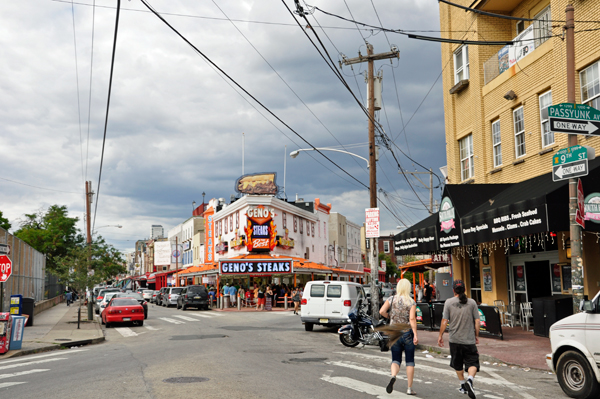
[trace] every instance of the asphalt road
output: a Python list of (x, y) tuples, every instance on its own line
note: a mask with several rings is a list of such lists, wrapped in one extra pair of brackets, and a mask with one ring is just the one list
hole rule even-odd
[[(0, 361), (0, 398), (262, 398), (407, 398), (403, 366), (393, 393), (388, 395), (384, 390), (389, 380), (390, 353), (380, 353), (379, 347), (349, 348), (342, 346), (335, 331), (316, 326), (313, 332), (305, 332), (299, 318), (291, 312), (266, 312), (246, 313), (167, 309), (151, 305), (148, 318), (142, 326), (126, 326), (106, 329), (106, 343)], [(515, 369), (499, 365), (484, 365), (475, 380), (477, 397), (494, 399), (515, 398), (533, 399), (566, 397), (558, 385), (555, 376), (543, 371)], [(437, 354), (417, 353), (414, 388), (419, 398), (468, 398), (459, 392), (455, 373), (448, 365), (449, 359)]]

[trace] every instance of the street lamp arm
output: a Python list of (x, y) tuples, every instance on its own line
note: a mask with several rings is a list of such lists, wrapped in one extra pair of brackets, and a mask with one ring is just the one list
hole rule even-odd
[(303, 151), (316, 151), (314, 150), (323, 151), (331, 151), (343, 153), (359, 158), (363, 160), (367, 163), (367, 168), (369, 168), (370, 167), (369, 160), (363, 157), (353, 153), (343, 150), (328, 148), (313, 148), (309, 149), (300, 149), (293, 151), (289, 154), (291, 158), (296, 158), (302, 150)]

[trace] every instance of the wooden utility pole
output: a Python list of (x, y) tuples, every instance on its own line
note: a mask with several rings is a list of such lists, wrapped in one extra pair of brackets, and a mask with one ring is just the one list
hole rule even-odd
[[(91, 205), (93, 192), (92, 191), (92, 185), (91, 181), (86, 181), (85, 190), (86, 188), (86, 229), (87, 235), (88, 257), (88, 275), (91, 271), (91, 245), (92, 241), (91, 228)], [(93, 306), (92, 302), (93, 298), (93, 287), (87, 287), (92, 290), (90, 296), (88, 300), (87, 312), (88, 320), (93, 320)]]
[(176, 258), (176, 274), (175, 272), (176, 277), (175, 280), (176, 278), (175, 286), (178, 287), (179, 285), (179, 278), (178, 273), (179, 267), (178, 260), (179, 256), (178, 247), (178, 238), (176, 235), (176, 245), (174, 254)]
[[(577, 187), (578, 179), (574, 178), (569, 178), (569, 202), (570, 224), (571, 264), (571, 271), (574, 313), (579, 312), (580, 303), (583, 301), (583, 268), (581, 254), (582, 256), (581, 227), (576, 223), (575, 218), (578, 206), (577, 201)], [(567, 90), (567, 103), (576, 104), (575, 57), (574, 30), (575, 26), (574, 21), (574, 5), (568, 4), (566, 8), (566, 23), (564, 28), (566, 32)], [(578, 139), (576, 134), (569, 134), (568, 139), (569, 148), (578, 144)]]
[[(363, 56), (360, 52), (358, 57), (350, 59), (344, 59), (342, 62), (346, 65), (356, 64), (364, 62), (368, 62), (368, 107), (369, 117), (368, 132), (369, 144), (370, 200), (370, 208), (377, 208), (376, 156), (375, 133), (375, 101), (374, 78), (374, 61), (386, 59), (399, 58), (399, 50), (394, 50), (389, 52), (377, 54), (373, 54), (373, 46), (367, 42), (367, 57)], [(379, 320), (379, 292), (377, 287), (378, 273), (379, 268), (377, 238), (371, 238), (370, 258), (371, 274), (371, 297), (372, 315), (375, 320)]]

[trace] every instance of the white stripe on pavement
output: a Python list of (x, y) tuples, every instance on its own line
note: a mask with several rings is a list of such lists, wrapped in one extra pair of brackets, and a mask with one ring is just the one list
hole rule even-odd
[(0, 389), (2, 388), (6, 388), (12, 386), (26, 383), (24, 382), (8, 382), (6, 383), (0, 383)]
[(491, 399), (504, 399), (504, 397), (496, 396), (488, 394), (484, 394), (483, 397)]
[(73, 350), (75, 349), (71, 349), (67, 351), (62, 351), (50, 354), (41, 355), (37, 356), (33, 356), (25, 358), (21, 358), (14, 360), (10, 360), (2, 361), (1, 360), (0, 365), (3, 365), (8, 363), (12, 363), (38, 359), (43, 358), (58, 356), (63, 356), (67, 353), (72, 354), (70, 353), (74, 353), (88, 351), (88, 349), (81, 349)]
[(27, 366), (55, 361), (61, 360), (65, 360), (68, 358), (51, 358), (49, 359), (45, 359), (41, 360), (22, 363), (13, 364), (4, 366), (0, 366), (0, 370), (8, 369), (16, 367)]
[[(489, 371), (486, 371), (489, 375), (495, 378), (504, 383), (504, 385), (522, 396), (527, 399), (535, 399), (533, 396), (523, 391), (522, 387), (519, 386), (513, 383), (508, 381), (499, 375), (493, 372), (488, 370)], [(474, 380), (478, 382), (479, 379)]]
[[(381, 369), (374, 369), (370, 367), (366, 367), (360, 364), (351, 362), (341, 361), (327, 361), (324, 363), (331, 365), (342, 367), (350, 368), (356, 370), (364, 372), (368, 372), (373, 374), (382, 375), (389, 377), (390, 375), (390, 371)], [(396, 378), (406, 380), (405, 376), (398, 374)], [(414, 377), (414, 381), (419, 382), (423, 381)]]
[(198, 321), (198, 319), (196, 319), (186, 316), (177, 315), (173, 316), (183, 320), (190, 321)]
[(116, 331), (120, 333), (123, 337), (133, 337), (139, 335), (128, 327), (118, 327), (120, 328), (115, 328)]
[(160, 330), (156, 328), (148, 325), (144, 325), (145, 328), (149, 330), (156, 331)]
[(213, 317), (205, 314), (191, 313), (190, 314), (197, 317), (206, 318), (211, 318)]
[(394, 391), (390, 394), (387, 393), (384, 387), (377, 386), (367, 383), (349, 378), (345, 377), (332, 377), (325, 375), (320, 379), (341, 386), (345, 388), (349, 388), (359, 392), (364, 393), (371, 395), (376, 395), (378, 399), (395, 398), (409, 398), (412, 397), (402, 392)]
[(50, 371), (50, 369), (32, 369), (34, 370), (30, 370), (13, 373), (7, 374), (0, 374), (0, 379), (10, 378), (15, 377), (42, 372)]
[(177, 324), (184, 324), (186, 323), (181, 321), (175, 320), (170, 318), (160, 317), (161, 320), (166, 321), (170, 323)]

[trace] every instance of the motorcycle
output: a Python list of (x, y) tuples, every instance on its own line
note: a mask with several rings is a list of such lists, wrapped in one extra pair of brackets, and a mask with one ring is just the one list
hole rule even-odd
[(375, 330), (375, 328), (386, 323), (385, 319), (381, 319), (375, 325), (366, 310), (369, 304), (363, 305), (360, 299), (355, 306), (348, 312), (348, 320), (350, 324), (342, 326), (338, 330), (340, 342), (347, 347), (355, 347), (360, 344), (367, 345), (379, 345), (382, 351), (386, 351), (388, 338), (385, 334)]

